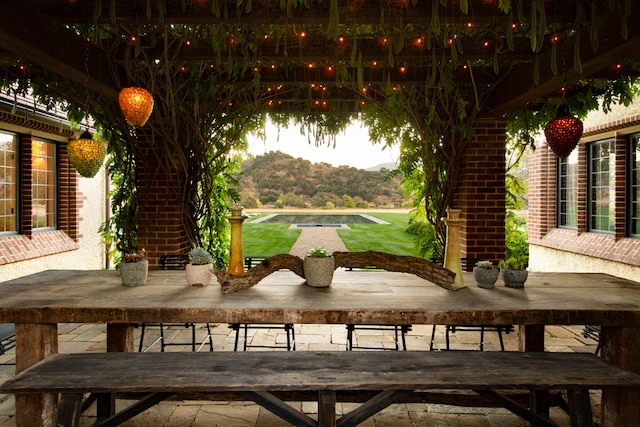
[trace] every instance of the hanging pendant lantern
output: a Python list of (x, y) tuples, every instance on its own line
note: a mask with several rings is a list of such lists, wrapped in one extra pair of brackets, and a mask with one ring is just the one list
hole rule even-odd
[(583, 124), (580, 119), (573, 117), (567, 104), (562, 104), (558, 109), (556, 118), (548, 122), (544, 129), (544, 133), (546, 137), (547, 142), (550, 147), (558, 157), (565, 158), (569, 156), (578, 143), (583, 133)]
[(106, 154), (106, 145), (103, 141), (95, 140), (89, 131), (85, 131), (78, 139), (70, 141), (67, 146), (67, 151), (70, 162), (76, 169), (81, 176), (90, 178), (94, 177), (101, 167), (104, 161)]
[(128, 87), (121, 90), (118, 98), (120, 107), (127, 122), (132, 126), (144, 126), (153, 111), (154, 101), (152, 95), (145, 89), (138, 87)]

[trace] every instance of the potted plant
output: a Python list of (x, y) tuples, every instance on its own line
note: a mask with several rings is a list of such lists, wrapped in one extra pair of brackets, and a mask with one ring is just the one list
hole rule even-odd
[(307, 284), (312, 287), (328, 287), (332, 281), (335, 268), (335, 260), (332, 253), (323, 247), (316, 247), (311, 249), (307, 252), (303, 261), (303, 267), (305, 279)]
[(146, 258), (146, 252), (144, 248), (139, 251), (134, 253), (125, 253), (123, 257), (122, 261), (119, 265), (120, 273), (122, 280), (124, 286), (138, 286), (146, 283), (148, 274), (148, 261)]
[(499, 265), (502, 271), (502, 275), (505, 285), (506, 286), (512, 288), (523, 288), (528, 276), (528, 271), (526, 270), (527, 264), (526, 258), (514, 256), (512, 256), (500, 262)]
[(196, 286), (201, 287), (208, 286), (211, 280), (213, 265), (212, 266), (213, 259), (212, 255), (204, 249), (200, 247), (196, 247), (188, 253), (188, 256), (190, 263), (185, 266), (187, 281), (190, 286)]
[(490, 289), (494, 288), (494, 285), (498, 278), (500, 270), (494, 266), (492, 262), (487, 260), (481, 260), (483, 261), (478, 261), (473, 269), (473, 274), (476, 281), (477, 286), (481, 288)]

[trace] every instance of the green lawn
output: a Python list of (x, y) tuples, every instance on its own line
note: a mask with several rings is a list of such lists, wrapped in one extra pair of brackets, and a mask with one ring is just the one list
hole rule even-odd
[[(407, 213), (388, 212), (380, 213), (370, 213), (365, 210), (349, 212), (349, 214), (365, 213), (386, 221), (391, 224), (348, 224), (351, 229), (339, 229), (338, 233), (350, 252), (373, 250), (402, 255), (418, 256), (413, 244), (413, 237), (406, 232), (409, 217)], [(271, 213), (283, 213), (280, 211), (253, 214), (243, 223), (243, 255), (248, 256), (270, 256), (282, 253), (288, 253), (300, 234), (301, 229), (289, 229), (289, 224), (267, 224), (261, 223), (253, 224), (249, 222)], [(299, 213), (317, 213), (330, 214), (326, 211), (314, 212), (304, 211)]]

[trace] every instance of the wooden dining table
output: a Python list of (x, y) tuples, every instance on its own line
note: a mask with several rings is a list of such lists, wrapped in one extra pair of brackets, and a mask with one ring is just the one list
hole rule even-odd
[[(216, 323), (379, 324), (519, 325), (521, 351), (544, 351), (544, 325), (601, 325), (601, 357), (630, 371), (640, 373), (640, 283), (602, 274), (531, 272), (524, 289), (507, 288), (499, 281), (494, 289), (483, 289), (476, 286), (471, 274), (465, 273), (466, 288), (455, 291), (447, 290), (419, 277), (404, 273), (337, 269), (330, 287), (314, 288), (306, 285), (303, 279), (288, 271), (277, 271), (249, 289), (224, 295), (214, 279), (209, 287), (189, 287), (183, 271), (150, 271), (147, 284), (136, 287), (123, 287), (118, 271), (49, 270), (0, 283), (0, 323), (16, 323), (16, 371), (20, 372), (58, 351), (57, 324), (62, 323), (107, 324), (107, 351), (134, 351), (133, 326), (142, 323)], [(601, 426), (634, 426), (640, 418), (640, 392), (633, 390), (604, 390), (602, 394)], [(30, 427), (52, 425), (57, 407), (54, 395), (16, 395), (16, 426)]]

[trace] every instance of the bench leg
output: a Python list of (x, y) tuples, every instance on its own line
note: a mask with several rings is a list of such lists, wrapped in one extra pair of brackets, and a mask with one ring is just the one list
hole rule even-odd
[(320, 391), (318, 398), (318, 427), (332, 427), (336, 425), (336, 391), (327, 390), (325, 391)]
[(511, 399), (492, 390), (473, 390), (477, 393), (490, 398), (501, 406), (529, 422), (535, 426), (555, 427), (557, 425), (547, 417), (536, 413), (532, 410), (530, 410)]
[(569, 407), (572, 427), (593, 427), (593, 418), (590, 399), (588, 390), (567, 390), (567, 394), (569, 402)]
[(84, 395), (81, 393), (74, 393), (72, 394), (65, 394), (63, 395), (58, 409), (57, 426), (64, 427), (79, 427), (80, 418), (82, 411), (82, 404)]
[(305, 414), (297, 410), (292, 407), (268, 392), (243, 392), (242, 394), (248, 398), (276, 415), (298, 427), (317, 427), (318, 423), (313, 419)]
[(387, 407), (401, 399), (408, 394), (412, 392), (411, 390), (394, 390), (390, 391), (385, 391), (381, 392), (354, 410), (337, 420), (335, 425), (341, 427), (349, 427), (356, 426)]
[(115, 408), (116, 410), (115, 401), (115, 393), (96, 393), (97, 405), (97, 421), (101, 421), (109, 418), (115, 414)]

